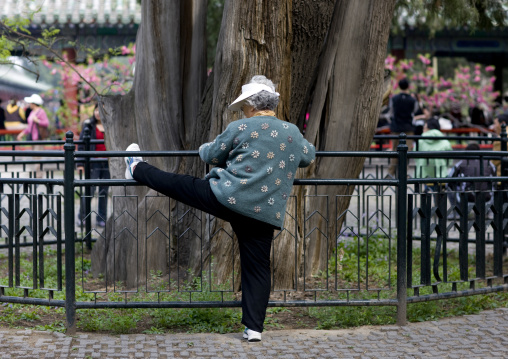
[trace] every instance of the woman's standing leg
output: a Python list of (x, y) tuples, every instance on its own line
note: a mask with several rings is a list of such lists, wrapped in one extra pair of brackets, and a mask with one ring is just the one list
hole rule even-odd
[(241, 268), (242, 298), (242, 313), (243, 311), (242, 323), (248, 328), (257, 332), (262, 332), (265, 317), (271, 289), (270, 254), (274, 231), (273, 226), (245, 217), (242, 219), (231, 222), (233, 228), (238, 238), (240, 252)]
[(238, 214), (223, 206), (215, 197), (210, 187), (209, 181), (186, 175), (181, 175), (163, 171), (144, 162), (139, 162), (133, 173), (133, 179), (151, 188), (176, 200), (230, 222), (238, 238), (241, 262), (242, 300), (242, 310), (243, 314), (242, 323), (250, 329), (260, 333), (263, 331), (263, 326), (271, 288), (270, 267), (270, 254), (274, 230), (273, 226)]

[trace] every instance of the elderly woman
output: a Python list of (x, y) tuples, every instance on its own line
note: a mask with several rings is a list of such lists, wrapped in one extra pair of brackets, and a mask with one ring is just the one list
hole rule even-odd
[[(307, 166), (313, 162), (315, 155), (315, 147), (305, 140), (297, 127), (292, 124), (276, 119), (274, 111), (279, 101), (279, 96), (272, 81), (263, 76), (253, 76), (250, 82), (242, 87), (242, 93), (228, 108), (234, 111), (242, 110), (245, 118), (230, 123), (224, 132), (213, 141), (200, 146), (199, 153), (202, 161), (215, 166), (204, 179), (162, 171), (142, 161), (142, 157), (126, 157), (126, 178), (132, 178), (165, 195), (230, 222), (237, 236), (240, 250), (242, 293), (242, 322), (246, 327), (243, 335), (249, 342), (260, 341), (270, 293), (270, 253), (274, 229), (282, 229), (286, 206), (297, 168)], [(139, 151), (138, 144), (131, 144), (126, 151)]]

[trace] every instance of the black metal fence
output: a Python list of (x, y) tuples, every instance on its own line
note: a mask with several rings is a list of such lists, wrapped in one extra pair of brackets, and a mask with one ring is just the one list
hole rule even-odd
[[(397, 324), (406, 324), (406, 304), (508, 290), (508, 278), (503, 266), (508, 219), (507, 177), (486, 177), (481, 173), (467, 181), (492, 183), (492, 191), (474, 193), (474, 202), (469, 202), (465, 193), (459, 194), (460, 202), (452, 205), (447, 199), (451, 191), (446, 188), (446, 184), (465, 180), (460, 178), (411, 178), (412, 158), (503, 159), (506, 154), (506, 135), (491, 141), (502, 140), (502, 151), (409, 152), (402, 134), (397, 152), (318, 152), (319, 157), (365, 157), (364, 171), (357, 179), (296, 179), (295, 185), (310, 188), (303, 201), (304, 205), (287, 214), (293, 224), (276, 234), (275, 242), (282, 234), (294, 238), (295, 253), (302, 252), (303, 265), (294, 258), (296, 279), (290, 288), (279, 288), (275, 282), (269, 306), (397, 306)], [(42, 142), (48, 145), (63, 146), (63, 150), (19, 151), (17, 146), (24, 143), (4, 143), (13, 149), (0, 152), (4, 169), (0, 181), (1, 196), (0, 219), (0, 302), (19, 303), (65, 307), (69, 334), (75, 331), (75, 311), (86, 308), (237, 307), (241, 305), (234, 295), (234, 274), (227, 285), (213, 282), (213, 263), (196, 276), (147, 272), (147, 277), (140, 279), (146, 286), (128, 288), (121, 284), (108, 285), (108, 277), (90, 277), (89, 247), (98, 239), (111, 235), (117, 240), (125, 236), (138, 243), (138, 226), (146, 226), (146, 239), (157, 232), (170, 248), (172, 236), (179, 240), (195, 240), (204, 248), (203, 241), (214, 239), (202, 223), (213, 223), (214, 219), (201, 213), (182, 211), (198, 219), (200, 229), (178, 226), (178, 233), (169, 233), (172, 219), (170, 200), (162, 196), (154, 198), (164, 204), (154, 212), (168, 220), (167, 228), (148, 228), (148, 222), (154, 213), (124, 213), (123, 200), (140, 201), (126, 190), (139, 184), (131, 180), (87, 180), (90, 161), (97, 157), (123, 158), (126, 152), (77, 151), (72, 132), (66, 134), (66, 141)], [(125, 193), (112, 195), (113, 204), (106, 229), (99, 229), (92, 220), (96, 198), (91, 197), (87, 188), (103, 184), (121, 189)], [(326, 250), (319, 254), (326, 257), (325, 269), (318, 273), (311, 268), (312, 241), (321, 241)], [(140, 152), (144, 157), (197, 156), (197, 151), (176, 152)], [(83, 195), (87, 200), (88, 214), (83, 222), (75, 220), (77, 203)], [(395, 157), (398, 161), (398, 177), (385, 177), (384, 168)], [(338, 186), (354, 188), (353, 194), (328, 196), (325, 191)], [(121, 215), (131, 215), (132, 223), (106, 232)], [(85, 158), (85, 180), (75, 174), (75, 158)], [(375, 258), (375, 247), (387, 246), (386, 258)], [(349, 209), (340, 213), (338, 203), (348, 196)], [(382, 273), (372, 273), (372, 260), (381, 263)], [(450, 264), (449, 256), (454, 251), (459, 263)], [(298, 234), (300, 221), (304, 223), (302, 233)], [(234, 234), (222, 227), (233, 241)], [(462, 141), (476, 138), (459, 137)], [(166, 260), (170, 268), (172, 259)], [(211, 296), (201, 296), (205, 291)]]

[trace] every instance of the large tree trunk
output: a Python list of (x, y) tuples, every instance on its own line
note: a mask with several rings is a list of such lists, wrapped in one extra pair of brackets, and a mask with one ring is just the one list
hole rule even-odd
[[(136, 41), (137, 48), (135, 78), (132, 90), (125, 96), (104, 97), (103, 120), (107, 135), (105, 144), (109, 150), (124, 150), (132, 142), (138, 143), (141, 149), (155, 151), (197, 148), (199, 138), (194, 138), (193, 133), (203, 130), (195, 122), (206, 80), (206, 40), (205, 31), (207, 2), (200, 0), (167, 1), (161, 0), (152, 0), (142, 2), (142, 19)], [(161, 208), (161, 199), (151, 198), (157, 194), (142, 187), (113, 189), (114, 212), (108, 221), (107, 232), (104, 239), (100, 238), (94, 247), (92, 255), (92, 267), (94, 274), (107, 273), (109, 281), (121, 281), (129, 288), (143, 282), (152, 269), (167, 272), (170, 246), (175, 254), (177, 245), (182, 252), (187, 252), (196, 244), (196, 239), (176, 241), (176, 236), (170, 239), (168, 218), (171, 210), (169, 202)], [(164, 170), (177, 172), (183, 168), (190, 174), (202, 175), (202, 166), (196, 166), (196, 159), (149, 158), (149, 162)], [(125, 166), (121, 158), (110, 159), (110, 170), (113, 178), (124, 178)], [(187, 220), (185, 225), (199, 227), (201, 225)], [(150, 217), (159, 210), (163, 216)], [(152, 233), (157, 226), (160, 230)]]
[(320, 57), (330, 25), (335, 4), (335, 0), (312, 1), (304, 0), (293, 0), (292, 25), (293, 34), (291, 60), (291, 83), (290, 116), (291, 122), (297, 124), (302, 130), (306, 113), (309, 109), (309, 99), (313, 85), (315, 84)]
[[(303, 130), (305, 115), (309, 108), (309, 97), (316, 80), (320, 57), (331, 22), (335, 0), (319, 1), (293, 0), (292, 22), (293, 36), (292, 42), (290, 122), (296, 124)], [(301, 188), (295, 188), (293, 195), (288, 201), (287, 211), (284, 225), (285, 229), (274, 239), (272, 258), (273, 276), (274, 280), (273, 287), (278, 290), (297, 288), (297, 278), (300, 274), (300, 264), (302, 260), (302, 242), (303, 228), (301, 219), (303, 195), (307, 189)], [(296, 177), (301, 178), (307, 175), (303, 170), (299, 170)]]
[[(258, 0), (245, 2), (226, 0), (214, 67), (212, 75), (205, 79), (204, 29), (206, 2), (198, 0), (167, 1), (155, 0), (142, 2), (143, 16), (137, 39), (137, 60), (134, 87), (126, 97), (104, 97), (103, 119), (107, 133), (107, 145), (109, 150), (123, 150), (132, 142), (137, 142), (143, 150), (165, 150), (196, 149), (203, 142), (214, 138), (240, 115), (227, 110), (227, 106), (241, 92), (241, 88), (253, 75), (262, 74), (272, 79), (281, 95), (281, 102), (277, 109), (277, 118), (303, 126), (304, 115), (311, 103), (311, 114), (306, 136), (319, 150), (367, 150), (373, 135), (381, 103), (383, 63), (395, 0), (324, 0), (320, 1), (288, 0)], [(167, 219), (153, 220), (150, 215), (159, 211), (162, 217), (173, 218), (174, 204), (165, 198), (151, 198), (156, 194), (143, 187), (115, 189), (118, 211), (109, 219), (107, 236), (95, 245), (92, 262), (94, 273), (108, 273), (109, 280), (122, 281), (131, 287), (144, 280), (151, 270), (166, 270), (176, 257), (190, 259), (182, 265), (199, 272), (201, 260), (199, 253), (204, 248), (205, 262), (213, 267), (215, 279), (222, 284), (239, 278), (237, 245), (229, 225), (215, 219), (206, 224), (190, 215), (180, 223), (172, 222), (172, 239)], [(286, 214), (286, 229), (274, 241), (275, 285), (279, 288), (293, 288), (302, 269), (302, 218), (299, 223)], [(306, 171), (301, 171), (298, 177), (314, 176), (324, 178), (357, 177), (364, 163), (355, 159), (334, 159), (333, 165), (322, 159)], [(307, 274), (323, 269), (335, 241), (317, 236), (305, 239), (313, 244), (307, 247)], [(196, 159), (172, 159), (152, 158), (150, 162), (163, 169), (202, 176), (203, 165)], [(292, 215), (302, 211), (305, 188), (297, 188), (293, 199), (289, 201), (288, 212)], [(110, 166), (113, 178), (123, 178), (124, 168), (122, 159), (111, 159)], [(314, 221), (311, 225), (321, 227), (323, 233), (334, 233), (324, 222)], [(345, 193), (344, 189), (327, 188), (328, 195)], [(349, 200), (341, 200), (339, 212), (348, 207)], [(189, 226), (196, 235), (181, 234)], [(154, 235), (153, 231), (158, 225), (161, 233)], [(309, 198), (313, 206), (323, 205)]]
[[(285, 14), (292, 19), (292, 34), (298, 38), (286, 37), (292, 44), (291, 73), (270, 71), (261, 60), (264, 55), (263, 50), (268, 33), (258, 34), (251, 26), (251, 16), (257, 15), (254, 10), (247, 9), (248, 18), (240, 34), (235, 25), (237, 12), (234, 7), (225, 12), (214, 72), (221, 80), (217, 94), (224, 93), (225, 88), (238, 88), (233, 95), (239, 92), (239, 87), (247, 78), (241, 76), (246, 70), (235, 65), (225, 77), (222, 71), (223, 62), (228, 60), (242, 64), (249, 63), (258, 70), (247, 74), (263, 73), (275, 80), (289, 76), (291, 85), (289, 94), (290, 102), (286, 103), (288, 96), (281, 98), (283, 106), (279, 106), (277, 115), (280, 119), (299, 124), (309, 102), (308, 96), (317, 77), (315, 94), (312, 99), (311, 128), (306, 136), (322, 150), (367, 150), (374, 132), (380, 107), (383, 87), (383, 61), (385, 57), (390, 23), (395, 0), (375, 2), (338, 1), (333, 12), (334, 19), (330, 32), (327, 31), (331, 17), (333, 2), (293, 2), (293, 12)], [(298, 188), (294, 198), (288, 202), (285, 229), (274, 241), (274, 286), (278, 289), (295, 289), (296, 277), (302, 275), (303, 250), (306, 246), (307, 265), (306, 274), (312, 274), (325, 269), (330, 250), (336, 245), (331, 235), (336, 222), (330, 221), (329, 226), (321, 220), (312, 220), (306, 227), (318, 227), (322, 231), (315, 231), (314, 237), (305, 238), (305, 247), (302, 238), (304, 225), (301, 214), (306, 188)], [(316, 175), (322, 178), (344, 177), (357, 178), (364, 161), (347, 161), (334, 159), (333, 165), (318, 162), (318, 166), (300, 173), (301, 177)], [(222, 259), (213, 265), (219, 278), (228, 278), (238, 260), (233, 241), (228, 241), (226, 246), (219, 239), (211, 247), (212, 257)], [(323, 212), (328, 203), (309, 199), (308, 207)], [(328, 188), (327, 193), (332, 200), (336, 194), (344, 194), (345, 188)], [(329, 38), (320, 62), (315, 54), (320, 53), (326, 34)], [(345, 198), (339, 202), (339, 214), (348, 207), (349, 200)], [(255, 41), (256, 48), (244, 44), (245, 34)], [(284, 35), (284, 31), (278, 28), (271, 36), (280, 37)], [(211, 137), (219, 133), (230, 121), (226, 121)], [(213, 107), (222, 113), (224, 106)], [(274, 59), (282, 57), (274, 55), (273, 49), (270, 53)], [(325, 103), (329, 103), (327, 111), (323, 111)], [(299, 222), (294, 221), (295, 214), (299, 218)], [(214, 115), (211, 122), (219, 117)], [(284, 93), (284, 87), (278, 91)], [(231, 56), (224, 57), (224, 52)], [(273, 28), (271, 24), (264, 27)]]
[[(244, 2), (227, 0), (224, 7), (224, 12), (213, 71), (214, 80), (213, 91), (207, 95), (213, 98), (211, 113), (211, 123), (208, 140), (212, 140), (227, 127), (230, 122), (239, 118), (239, 113), (228, 111), (227, 107), (241, 91), (241, 86), (249, 81), (252, 76), (260, 74), (267, 76), (277, 85), (277, 91), (281, 94), (280, 103), (276, 114), (278, 118), (289, 121), (290, 115), (291, 57), (291, 22), (292, 0), (260, 0)], [(239, 256), (237, 247), (230, 226), (221, 221), (212, 223), (205, 254), (205, 261), (212, 266), (218, 283), (234, 283), (237, 290), (240, 283)], [(224, 226), (226, 233), (219, 231)]]
[[(338, 0), (336, 5), (329, 35), (312, 100), (309, 125), (306, 136), (320, 150), (351, 151), (367, 151), (373, 138), (384, 91), (383, 68), (391, 20), (396, 0), (368, 0), (360, 1)], [(364, 160), (356, 158), (322, 158), (316, 161), (316, 166), (308, 170), (308, 174), (321, 178), (357, 178), (362, 169)], [(340, 229), (344, 218), (342, 214), (348, 208), (351, 194), (354, 188), (342, 186), (318, 188), (317, 195), (327, 194), (332, 208), (335, 208), (335, 195), (346, 195), (337, 202), (337, 212), (330, 223), (326, 223), (317, 215), (311, 223), (325, 233), (333, 234), (335, 228)], [(307, 260), (306, 273), (315, 273), (320, 270), (325, 270), (327, 255), (337, 244), (337, 239), (330, 235), (327, 245), (322, 235), (307, 239), (313, 243), (306, 255), (314, 260)], [(324, 213), (326, 203), (317, 203), (318, 199), (314, 199), (313, 210), (317, 207)]]

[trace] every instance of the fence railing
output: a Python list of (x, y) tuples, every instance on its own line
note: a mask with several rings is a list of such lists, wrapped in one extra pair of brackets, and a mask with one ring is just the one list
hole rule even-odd
[[(295, 197), (291, 198), (288, 226), (276, 234), (275, 242), (285, 236), (294, 240), (293, 256), (295, 279), (291, 287), (279, 286), (276, 280), (277, 263), (273, 263), (274, 280), (270, 306), (346, 306), (372, 305), (397, 307), (397, 324), (405, 325), (407, 304), (411, 303), (508, 290), (508, 280), (502, 257), (506, 249), (506, 231), (508, 222), (507, 177), (469, 177), (467, 181), (493, 183), (493, 191), (474, 193), (475, 202), (468, 202), (466, 194), (460, 194), (461, 200), (458, 204), (449, 204), (446, 184), (465, 180), (458, 178), (410, 178), (407, 168), (413, 158), (462, 158), (503, 159), (506, 155), (506, 136), (502, 138), (502, 151), (408, 152), (403, 134), (397, 152), (317, 152), (320, 158), (358, 157), (366, 158), (364, 170), (359, 179), (296, 179), (295, 185), (309, 188), (299, 208)], [(125, 156), (125, 152), (76, 151), (76, 143), (69, 131), (62, 151), (0, 151), (0, 157), (9, 159), (0, 162), (5, 169), (0, 180), (1, 193), (0, 224), (0, 302), (6, 302), (65, 307), (68, 332), (74, 332), (76, 309), (99, 308), (239, 307), (241, 303), (235, 298), (234, 272), (226, 283), (215, 282), (212, 258), (207, 268), (201, 263), (198, 271), (179, 257), (178, 250), (181, 244), (194, 241), (208, 254), (217, 233), (222, 232), (233, 241), (234, 234), (226, 227), (216, 228), (214, 218), (184, 207), (163, 196), (151, 196), (143, 204), (129, 188), (140, 186), (135, 181), (122, 179), (100, 180), (88, 179), (91, 162), (97, 157), (117, 158)], [(106, 272), (94, 277), (90, 273), (90, 248), (110, 237), (117, 243), (134, 242), (133, 263), (143, 262), (145, 277), (136, 279), (142, 286), (116, 282), (115, 273)], [(106, 185), (114, 188), (106, 229), (98, 228), (93, 219), (97, 198), (89, 195), (88, 187)], [(168, 273), (151, 272), (139, 244), (150, 240), (163, 242)], [(140, 152), (143, 157), (197, 157), (197, 151), (161, 152)], [(398, 161), (398, 177), (382, 178), (377, 170), (395, 157)], [(318, 273), (312, 266), (315, 242), (327, 249), (319, 254), (327, 259)], [(76, 210), (81, 196), (87, 199), (89, 211), (83, 223), (76, 220)], [(85, 179), (75, 173), (75, 158), (85, 158)], [(112, 251), (104, 254), (104, 260), (114, 260), (120, 250), (115, 244)], [(355, 188), (352, 193), (336, 195), (336, 187)], [(163, 225), (150, 227), (153, 216), (161, 216)], [(350, 207), (339, 213), (340, 204), (346, 196)], [(135, 211), (125, 213), (128, 201), (136, 202)], [(378, 247), (386, 247), (385, 258), (376, 258)], [(424, 187), (430, 183), (438, 185), (435, 192)], [(27, 169), (40, 164), (44, 167), (35, 171)], [(455, 253), (458, 261), (451, 263), (451, 253)], [(303, 262), (298, 262), (296, 253), (302, 253)], [(36, 178), (39, 170), (46, 178)], [(374, 274), (373, 268), (382, 269)]]

